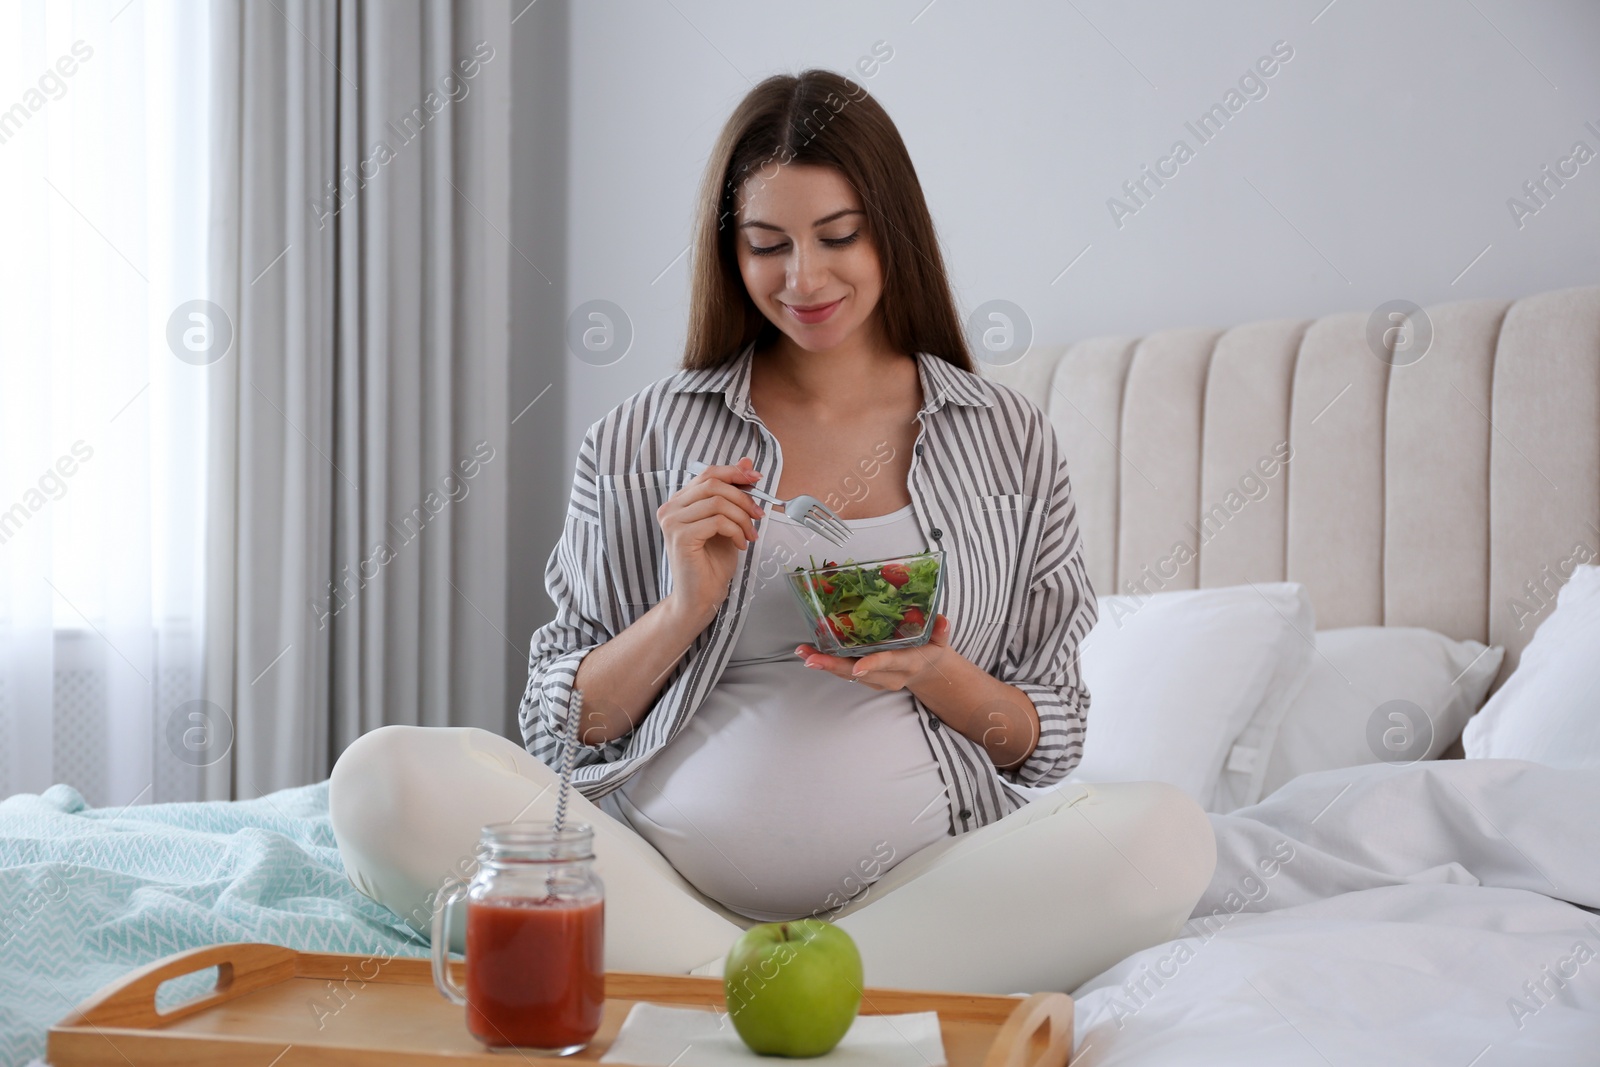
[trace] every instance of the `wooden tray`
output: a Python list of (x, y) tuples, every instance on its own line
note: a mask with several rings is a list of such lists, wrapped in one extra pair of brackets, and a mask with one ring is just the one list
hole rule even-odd
[[(363, 1067), (380, 1064), (402, 1067), (523, 1062), (550, 1065), (597, 1061), (610, 1045), (632, 1005), (638, 1001), (725, 1009), (722, 979), (615, 972), (606, 975), (607, 1000), (599, 1033), (583, 1052), (559, 1060), (487, 1052), (465, 1029), (464, 1009), (447, 1003), (433, 988), (429, 960), (417, 958), (304, 953), (274, 945), (243, 943), (212, 946), (175, 954), (125, 976), (92, 996), (48, 1032), (48, 1060), (55, 1067), (132, 1063), (144, 1067), (191, 1067), (221, 1063), (258, 1067)], [(937, 1011), (950, 1067), (1065, 1067), (1073, 1042), (1073, 1003), (1065, 993), (1038, 993), (1028, 998), (868, 989), (862, 999), (862, 1015)], [(219, 968), (215, 989), (160, 1014), (156, 1008), (156, 990), (163, 982), (211, 967)]]

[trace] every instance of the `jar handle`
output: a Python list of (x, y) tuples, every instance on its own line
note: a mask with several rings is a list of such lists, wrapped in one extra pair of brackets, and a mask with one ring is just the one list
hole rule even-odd
[(469, 884), (463, 879), (453, 879), (442, 887), (436, 898), (432, 922), (432, 973), (435, 985), (440, 994), (454, 1004), (462, 1006), (467, 1004), (466, 994), (454, 981), (450, 973), (449, 958), (449, 913), (452, 906), (466, 894)]

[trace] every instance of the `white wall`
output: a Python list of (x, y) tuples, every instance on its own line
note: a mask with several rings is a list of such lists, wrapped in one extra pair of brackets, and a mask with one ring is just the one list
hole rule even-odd
[[(1334, 0), (1198, 2), (937, 2), (762, 4), (725, 0), (585, 0), (572, 6), (566, 309), (599, 297), (624, 307), (636, 332), (630, 354), (606, 368), (566, 359), (566, 479), (583, 429), (624, 396), (675, 369), (686, 327), (687, 248), (695, 188), (712, 141), (737, 99), (764, 75), (819, 66), (846, 72), (881, 39), (895, 55), (866, 85), (896, 121), (915, 161), (944, 244), (962, 315), (988, 299), (1010, 299), (1028, 312), (1040, 342), (1372, 308), (1395, 297), (1426, 304), (1484, 296), (1511, 297), (1600, 280), (1600, 158), (1588, 164), (1518, 229), (1505, 202), (1581, 139), (1599, 153), (1600, 75), (1600, 7), (1591, 0)], [(1184, 129), (1280, 40), (1294, 55), (1207, 145)], [(1118, 229), (1106, 201), (1182, 136), (1196, 155)]]

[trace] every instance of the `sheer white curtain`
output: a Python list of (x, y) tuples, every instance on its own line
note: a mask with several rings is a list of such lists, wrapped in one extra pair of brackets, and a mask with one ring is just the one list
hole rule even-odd
[(205, 314), (208, 244), (208, 106), (206, 9), (110, 0), (27, 0), (0, 6), (0, 202), (5, 212), (0, 250), (0, 795), (70, 782), (94, 805), (195, 798), (226, 763), (230, 725), (202, 698), (206, 577), (204, 565), (206, 489), (216, 458), (208, 451), (207, 396), (219, 366), (209, 350), (229, 328)]
[(506, 658), (524, 659), (528, 634), (505, 633), (507, 448), (509, 431), (510, 6), (502, 0), (222, 0), (184, 5), (123, 0), (27, 0), (0, 10), (0, 362), (0, 795), (69, 782), (93, 804), (248, 796), (324, 778), (345, 743), (383, 722), (477, 725), (514, 733), (514, 701), (505, 694)]

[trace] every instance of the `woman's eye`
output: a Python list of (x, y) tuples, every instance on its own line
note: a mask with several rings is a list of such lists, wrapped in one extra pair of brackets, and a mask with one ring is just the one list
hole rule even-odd
[[(822, 243), (834, 248), (842, 248), (854, 243), (860, 235), (860, 230), (847, 236), (838, 238), (822, 238)], [(786, 244), (777, 244), (779, 245), (760, 247), (751, 245), (748, 251), (757, 256), (768, 256), (780, 253), (786, 248)]]

